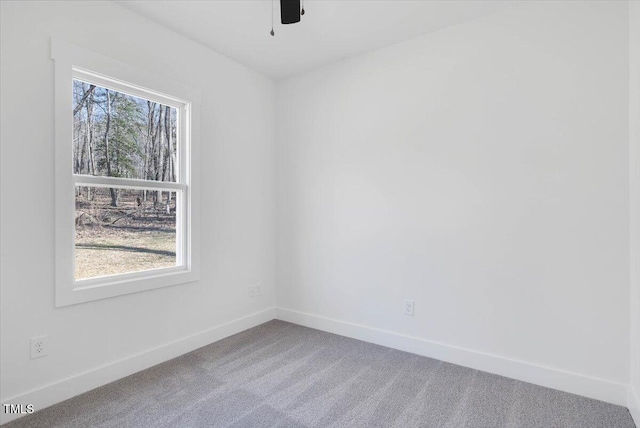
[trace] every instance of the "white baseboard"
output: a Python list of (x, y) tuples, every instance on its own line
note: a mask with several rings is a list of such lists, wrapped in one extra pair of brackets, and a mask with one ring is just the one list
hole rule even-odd
[[(2, 403), (21, 404), (33, 404), (37, 411), (96, 388), (184, 354), (232, 335), (274, 319), (276, 315), (276, 307), (259, 312), (213, 327), (209, 329), (105, 365), (55, 382), (19, 395), (2, 399)], [(0, 425), (23, 416), (19, 414), (5, 414), (0, 408)]]
[(628, 398), (628, 404), (627, 406), (636, 425), (636, 426), (640, 428), (640, 396), (639, 391), (635, 391), (633, 387), (629, 387)]
[(311, 314), (286, 309), (277, 308), (277, 319), (368, 342), (377, 344), (483, 371), (591, 398), (627, 407), (628, 385), (522, 361), (427, 340)]

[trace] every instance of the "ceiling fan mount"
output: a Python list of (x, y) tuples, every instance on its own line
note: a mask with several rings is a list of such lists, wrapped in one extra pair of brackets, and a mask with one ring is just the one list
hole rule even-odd
[[(295, 23), (300, 22), (301, 16), (305, 14), (303, 0), (280, 0), (281, 24), (291, 24)], [(275, 36), (274, 25), (273, 27), (274, 13), (274, 0), (272, 0), (272, 27), (270, 33), (271, 36)]]

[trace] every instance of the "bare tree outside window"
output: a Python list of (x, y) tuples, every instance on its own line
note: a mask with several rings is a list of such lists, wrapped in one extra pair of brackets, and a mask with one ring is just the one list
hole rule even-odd
[[(167, 182), (176, 182), (178, 149), (177, 112), (175, 108), (74, 79), (73, 84), (73, 174)], [(76, 186), (75, 279), (81, 279), (176, 266), (176, 206), (179, 192), (144, 189)]]

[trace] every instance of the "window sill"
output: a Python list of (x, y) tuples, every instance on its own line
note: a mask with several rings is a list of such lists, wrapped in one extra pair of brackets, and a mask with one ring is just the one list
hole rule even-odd
[(66, 290), (59, 290), (56, 294), (56, 307), (60, 307), (128, 294), (176, 285), (194, 282), (200, 278), (197, 272), (180, 267), (159, 269), (155, 271), (148, 271), (75, 281), (73, 289), (70, 287)]

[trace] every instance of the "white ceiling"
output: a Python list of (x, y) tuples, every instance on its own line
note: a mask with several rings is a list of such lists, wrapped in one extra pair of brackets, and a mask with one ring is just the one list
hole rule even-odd
[(281, 79), (341, 59), (395, 43), (466, 21), (508, 6), (509, 1), (458, 0), (304, 0), (305, 14), (299, 24), (282, 25), (279, 21), (279, 0), (274, 0), (275, 37), (270, 37), (272, 0), (212, 0), (208, 1), (176, 0), (155, 1), (141, 0), (120, 0), (120, 4), (131, 10), (256, 70), (274, 79)]

